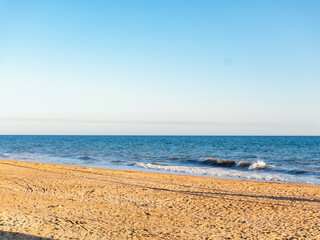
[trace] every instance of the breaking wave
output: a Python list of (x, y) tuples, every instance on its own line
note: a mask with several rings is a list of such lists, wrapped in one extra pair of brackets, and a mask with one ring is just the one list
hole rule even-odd
[(257, 162), (241, 161), (228, 160), (224, 160), (216, 158), (202, 158), (200, 162), (200, 163), (208, 165), (216, 166), (221, 167), (248, 167), (249, 170), (260, 169), (275, 167), (272, 165), (268, 165), (263, 161), (259, 159), (258, 158)]
[(136, 166), (148, 169), (157, 170), (174, 173), (181, 174), (200, 175), (216, 177), (227, 178), (240, 179), (244, 179), (258, 181), (286, 182), (293, 182), (293, 180), (284, 177), (279, 174), (272, 174), (264, 172), (246, 171), (240, 171), (235, 169), (231, 169), (206, 167), (184, 166), (178, 166), (162, 165), (151, 163), (135, 163)]
[[(271, 171), (241, 171), (241, 169), (233, 168), (212, 167), (206, 166), (189, 166), (167, 165), (159, 164), (155, 162), (151, 163), (138, 163), (134, 164), (135, 166), (153, 171), (169, 172), (171, 173), (191, 175), (208, 176), (212, 177), (225, 178), (240, 179), (256, 181), (282, 182), (294, 183), (311, 184), (317, 184), (317, 177), (301, 178), (297, 178), (297, 174), (289, 174)], [(257, 168), (261, 168), (265, 164), (262, 160), (255, 163), (253, 163), (248, 167), (252, 166), (252, 169)]]

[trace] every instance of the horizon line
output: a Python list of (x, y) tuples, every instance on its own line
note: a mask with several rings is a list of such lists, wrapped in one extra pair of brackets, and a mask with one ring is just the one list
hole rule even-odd
[(196, 136), (203, 137), (224, 137), (222, 136), (231, 137), (281, 137), (320, 137), (320, 135), (281, 135), (269, 134), (271, 135), (265, 134), (250, 135), (240, 134), (228, 134), (224, 135), (220, 134), (213, 135), (215, 134), (207, 134), (209, 135), (203, 134), (0, 134), (0, 136), (156, 136), (169, 136), (167, 137), (174, 136), (184, 136), (188, 137), (188, 136), (192, 137), (193, 136), (198, 137)]

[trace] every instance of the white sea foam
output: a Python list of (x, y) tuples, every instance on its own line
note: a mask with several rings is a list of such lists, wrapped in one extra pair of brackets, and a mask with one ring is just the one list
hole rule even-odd
[(256, 163), (252, 163), (249, 167), (249, 170), (256, 169), (262, 169), (267, 167), (265, 166), (267, 166), (265, 162), (261, 160), (257, 160), (257, 161)]
[[(171, 166), (157, 165), (150, 163), (138, 163), (135, 165), (144, 168), (164, 171), (168, 172), (185, 174), (209, 176), (225, 178), (242, 179), (262, 181), (285, 182), (293, 182), (293, 180), (286, 178), (281, 175), (273, 173), (269, 173), (250, 171), (243, 171), (234, 169), (226, 168), (199, 167), (189, 166)], [(262, 165), (262, 163), (259, 164)]]
[(3, 153), (0, 155), (6, 159), (15, 160), (29, 160), (36, 159), (35, 155), (27, 154), (17, 154), (7, 153)]

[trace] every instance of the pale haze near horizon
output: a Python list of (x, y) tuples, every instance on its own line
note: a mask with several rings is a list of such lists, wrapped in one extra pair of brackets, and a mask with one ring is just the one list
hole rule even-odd
[(18, 1), (0, 0), (0, 134), (92, 134), (105, 135), (109, 134), (194, 135), (320, 135), (320, 27), (320, 1), (270, 1), (263, 3), (244, 1), (107, 1)]

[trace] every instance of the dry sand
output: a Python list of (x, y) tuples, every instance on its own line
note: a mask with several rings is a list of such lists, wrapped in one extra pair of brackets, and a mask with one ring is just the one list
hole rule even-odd
[(320, 186), (242, 181), (175, 175), (110, 170), (0, 160), (0, 239), (40, 239), (40, 237), (51, 239), (320, 239)]

